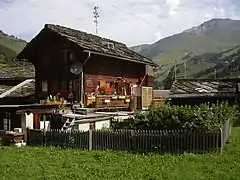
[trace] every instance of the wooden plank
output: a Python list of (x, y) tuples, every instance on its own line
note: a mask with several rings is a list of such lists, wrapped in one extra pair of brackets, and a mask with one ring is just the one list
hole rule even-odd
[(142, 87), (141, 93), (142, 95), (142, 108), (149, 108), (151, 105), (153, 97), (153, 88), (151, 87)]

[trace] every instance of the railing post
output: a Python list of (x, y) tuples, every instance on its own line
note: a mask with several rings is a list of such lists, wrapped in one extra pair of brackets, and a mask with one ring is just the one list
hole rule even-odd
[(89, 130), (89, 147), (88, 147), (91, 152), (92, 149), (92, 130)]

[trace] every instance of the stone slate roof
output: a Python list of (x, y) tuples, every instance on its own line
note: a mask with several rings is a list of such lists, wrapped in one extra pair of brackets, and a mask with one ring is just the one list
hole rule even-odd
[[(19, 88), (18, 88), (5, 96), (4, 97), (4, 98), (11, 97), (26, 97), (33, 96), (35, 93), (35, 81), (33, 81), (35, 80), (31, 81), (26, 84), (25, 84)], [(15, 87), (13, 86), (0, 85), (0, 95), (5, 92), (10, 90)]]
[[(107, 55), (112, 56), (116, 58), (123, 59), (131, 61), (138, 62), (146, 64), (153, 66), (157, 66), (152, 60), (148, 59), (137, 53), (129, 49), (125, 44), (108, 39), (104, 38), (84, 32), (66, 27), (60, 26), (61, 25), (46, 24), (44, 29), (40, 32), (40, 34), (45, 30), (49, 30), (61, 36), (74, 43), (85, 50), (89, 51), (93, 53), (100, 53), (100, 55)], [(24, 55), (24, 49), (18, 56), (18, 58), (25, 59), (23, 58), (27, 59)], [(107, 42), (114, 44), (114, 48), (109, 48)], [(28, 45), (25, 47), (28, 48)]]
[(24, 66), (20, 66), (21, 65), (17, 66), (13, 66), (5, 67), (0, 68), (0, 79), (23, 79), (34, 78), (35, 76), (35, 69), (33, 65)]
[(1, 85), (0, 86), (0, 94), (1, 94), (7, 91), (13, 87), (14, 86)]
[(174, 82), (171, 89), (170, 90), (170, 98), (177, 98), (204, 97), (234, 97), (235, 95), (237, 85), (237, 81), (234, 79), (220, 79), (216, 80), (214, 79), (210, 80), (202, 79), (179, 79)]

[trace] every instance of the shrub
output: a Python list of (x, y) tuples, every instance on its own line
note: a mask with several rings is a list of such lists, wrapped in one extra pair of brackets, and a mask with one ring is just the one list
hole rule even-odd
[(181, 106), (171, 105), (167, 104), (152, 108), (147, 112), (137, 112), (134, 119), (129, 120), (128, 122), (118, 124), (115, 128), (127, 128), (139, 130), (139, 129), (146, 130), (181, 130), (179, 129), (195, 130), (214, 131), (219, 129), (224, 123), (227, 120), (234, 122), (237, 120), (237, 111), (236, 106), (230, 105), (226, 102), (222, 102), (222, 103), (210, 105), (209, 103), (198, 106), (187, 106), (189, 105)]

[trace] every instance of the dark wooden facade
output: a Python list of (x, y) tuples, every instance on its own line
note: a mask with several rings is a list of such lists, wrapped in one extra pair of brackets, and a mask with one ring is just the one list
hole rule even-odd
[[(83, 76), (83, 81), (84, 87), (83, 91), (85, 94), (93, 92), (98, 84), (107, 81), (115, 81), (119, 77), (124, 77), (129, 83), (136, 84), (140, 78), (144, 79), (143, 86), (153, 86), (153, 77), (146, 75), (146, 63), (141, 63), (122, 59), (115, 56), (113, 57), (87, 52), (80, 46), (68, 39), (48, 29), (45, 29), (44, 32), (40, 33), (30, 45), (28, 45), (33, 47), (25, 50), (25, 57), (35, 65), (35, 94), (37, 98), (45, 99), (47, 95), (55, 95), (59, 92), (65, 99), (72, 92), (74, 96), (74, 100), (80, 101), (81, 82), (82, 80), (80, 75), (75, 75), (70, 72), (70, 67), (73, 62), (78, 62), (82, 63), (87, 62), (83, 68), (84, 75)], [(43, 86), (47, 87), (47, 91), (43, 90)]]

